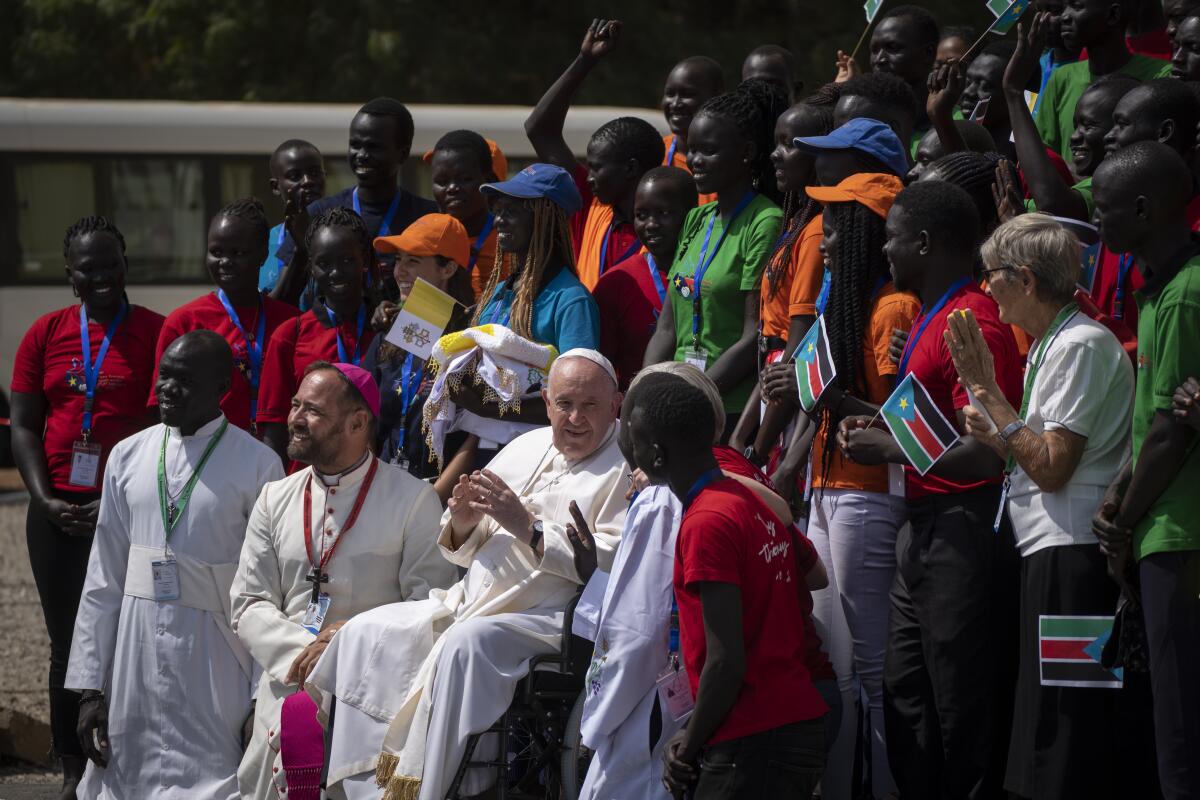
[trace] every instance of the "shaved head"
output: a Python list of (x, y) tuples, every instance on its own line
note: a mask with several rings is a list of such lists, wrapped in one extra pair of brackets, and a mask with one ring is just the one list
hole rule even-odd
[(724, 90), (724, 75), (722, 66), (713, 58), (701, 55), (687, 57), (680, 61), (672, 68), (672, 72), (679, 70), (686, 71), (694, 78), (699, 80), (711, 89), (714, 94), (719, 93)]
[(194, 330), (179, 336), (164, 352), (164, 358), (169, 357), (192, 370), (199, 372), (207, 376), (227, 378), (233, 367), (233, 355), (229, 344), (221, 335), (209, 330)]

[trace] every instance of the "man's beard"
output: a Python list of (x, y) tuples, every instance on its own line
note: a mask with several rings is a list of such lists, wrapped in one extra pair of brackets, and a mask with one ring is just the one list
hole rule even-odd
[(306, 431), (307, 438), (297, 441), (291, 438), (290, 433), (287, 449), (287, 455), (292, 460), (309, 465), (326, 464), (336, 456), (338, 448), (336, 439), (341, 435), (341, 431), (332, 433), (323, 439), (319, 439), (312, 435), (311, 431)]

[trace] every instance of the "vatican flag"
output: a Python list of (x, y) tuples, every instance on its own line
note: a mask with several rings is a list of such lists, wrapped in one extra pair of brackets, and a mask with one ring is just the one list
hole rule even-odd
[(453, 312), (456, 302), (453, 298), (422, 279), (418, 278), (385, 338), (387, 342), (426, 360), (430, 357), (434, 344), (443, 334)]

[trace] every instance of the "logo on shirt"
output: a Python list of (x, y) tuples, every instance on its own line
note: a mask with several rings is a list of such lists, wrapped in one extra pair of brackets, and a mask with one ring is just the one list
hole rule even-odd
[(773, 520), (769, 521), (757, 512), (754, 517), (762, 526), (771, 539), (763, 544), (757, 552), (767, 565), (771, 565), (780, 559), (780, 566), (773, 579), (778, 582), (790, 583), (792, 579), (790, 564), (787, 559), (790, 550), (791, 542), (788, 537), (777, 537), (777, 523)]
[(1137, 363), (1138, 369), (1142, 370), (1148, 367), (1148, 360), (1146, 355), (1144, 352), (1138, 354)]

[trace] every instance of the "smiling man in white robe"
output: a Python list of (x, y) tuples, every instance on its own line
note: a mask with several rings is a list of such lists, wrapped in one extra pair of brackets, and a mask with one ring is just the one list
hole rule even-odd
[[(626, 466), (617, 444), (619, 395), (612, 365), (595, 350), (570, 350), (553, 362), (544, 395), (551, 425), (520, 436), (497, 454), (487, 469), (462, 478), (452, 494), (438, 543), (447, 561), (467, 570), (465, 578), (445, 592), (432, 591), (427, 602), (394, 604), (357, 617), (340, 630), (310, 677), (308, 688), (326, 714), (336, 701), (329, 768), (329, 791), (331, 797), (378, 798), (383, 785), (385, 796), (441, 800), (463, 757), (469, 737), (490, 727), (505, 712), (532, 656), (556, 652), (560, 647), (565, 609), (595, 562), (609, 569), (624, 520)], [(471, 771), (461, 788), (465, 795), (483, 791), (494, 776)]]
[(236, 777), (257, 669), (229, 626), (229, 592), (250, 513), (262, 486), (284, 475), (275, 453), (224, 418), (218, 402), (229, 386), (233, 355), (222, 336), (197, 330), (177, 339), (162, 355), (155, 391), (162, 422), (120, 442), (113, 450), (105, 476), (97, 526), (75, 629), (65, 685), (81, 692), (79, 733), (90, 763), (76, 794), (81, 798), (209, 798), (227, 800), (238, 797)]
[(398, 467), (381, 462), (370, 450), (381, 399), (370, 374), (353, 365), (313, 362), (293, 399), (289, 420), (288, 456), (310, 466), (265, 489), (254, 508), (232, 593), (233, 628), (265, 673), (258, 688), (253, 738), (238, 775), (244, 797), (259, 800), (288, 796), (289, 779), (304, 777), (310, 790), (320, 770), (320, 759), (307, 770), (292, 770), (283, 742), (315, 736), (319, 755), (321, 734), (313, 705), (304, 694), (294, 699), (308, 705), (307, 718), (280, 719), (286, 701), (301, 690), (308, 674), (339, 628), (352, 616), (384, 604), (425, 599), (431, 588), (449, 586), (456, 576), (453, 566), (440, 556), (436, 544), (442, 507), (431, 486)]

